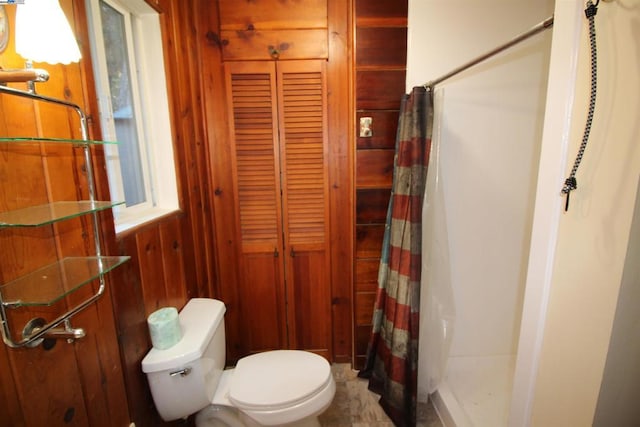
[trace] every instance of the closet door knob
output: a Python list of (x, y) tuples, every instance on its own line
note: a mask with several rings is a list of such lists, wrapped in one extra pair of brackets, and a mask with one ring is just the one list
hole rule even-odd
[(270, 55), (273, 59), (278, 59), (280, 54), (280, 50), (277, 48), (273, 46), (268, 46), (268, 50)]

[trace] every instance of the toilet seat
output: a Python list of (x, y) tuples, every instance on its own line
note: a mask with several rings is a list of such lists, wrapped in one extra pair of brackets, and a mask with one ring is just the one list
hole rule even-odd
[(247, 412), (276, 411), (300, 405), (325, 389), (333, 380), (329, 363), (322, 357), (313, 353), (295, 350), (274, 350), (251, 355), (239, 360), (230, 381), (228, 397), (234, 406)]

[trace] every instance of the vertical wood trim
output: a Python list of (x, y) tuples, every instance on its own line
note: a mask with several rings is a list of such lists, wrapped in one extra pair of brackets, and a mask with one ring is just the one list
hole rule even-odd
[(205, 156), (197, 154), (197, 132), (201, 125), (197, 121), (199, 108), (193, 108), (198, 105), (191, 97), (190, 83), (196, 78), (192, 72), (193, 62), (197, 60), (192, 57), (194, 49), (185, 48), (193, 37), (191, 32), (185, 30), (190, 24), (190, 2), (177, 6), (176, 2), (161, 0), (155, 5), (161, 9), (160, 20), (162, 31), (164, 64), (168, 87), (167, 87), (170, 115), (172, 119), (171, 127), (179, 204), (185, 214), (181, 219), (184, 242), (183, 249), (186, 255), (181, 261), (190, 263), (190, 268), (184, 269), (183, 284), (187, 295), (198, 296), (198, 289), (205, 287), (208, 280), (205, 257), (196, 256), (196, 253), (207, 253), (205, 241), (208, 235), (200, 229), (199, 208), (204, 197), (200, 190), (206, 180), (206, 174), (200, 172), (201, 165), (198, 159)]
[(159, 284), (163, 284), (165, 280), (161, 257), (161, 244), (157, 226), (153, 226), (139, 232), (136, 236), (136, 250), (139, 263), (145, 310), (145, 317), (161, 307), (167, 296), (164, 286), (159, 286)]
[(179, 311), (184, 306), (187, 300), (187, 289), (184, 285), (185, 272), (184, 267), (183, 243), (183, 238), (180, 219), (175, 217), (160, 224), (159, 228), (160, 236), (161, 255), (162, 267), (164, 274), (164, 283), (166, 298), (163, 305), (176, 307)]
[(352, 52), (353, 36), (353, 0), (328, 0), (329, 59), (327, 63), (327, 85), (330, 91), (328, 98), (329, 162), (331, 229), (331, 268), (333, 331), (333, 361), (348, 361), (352, 359), (353, 339), (352, 325), (353, 319), (352, 293), (353, 279), (354, 212), (354, 136), (353, 101), (354, 97)]
[[(195, 18), (201, 11), (195, 7), (194, 2), (189, 2), (189, 14), (183, 22), (187, 29), (189, 44), (190, 64), (189, 75), (191, 76), (189, 88), (191, 92), (194, 126), (196, 132), (194, 144), (198, 150), (197, 157), (199, 168), (199, 194), (201, 202), (198, 206), (197, 224), (192, 225), (194, 235), (203, 234), (204, 238), (202, 245), (198, 248), (204, 256), (205, 277), (198, 280), (197, 296), (201, 297), (205, 296), (212, 297), (216, 296), (215, 290), (217, 281), (215, 263), (216, 256), (215, 252), (214, 231), (213, 223), (210, 219), (212, 212), (212, 204), (213, 194), (211, 182), (211, 163), (208, 155), (210, 148), (209, 143), (205, 136), (205, 123), (203, 98), (201, 89), (202, 71), (202, 59), (198, 45), (197, 23)], [(187, 285), (188, 290), (192, 291)]]
[[(209, 146), (210, 176), (213, 192), (213, 210), (210, 219), (217, 233), (215, 240), (216, 250), (216, 264), (219, 278), (223, 278), (227, 283), (239, 283), (239, 267), (237, 262), (239, 251), (238, 233), (234, 224), (225, 223), (225, 218), (236, 218), (235, 208), (236, 203), (233, 191), (233, 180), (228, 167), (231, 161), (231, 151), (228, 143), (229, 137), (227, 127), (219, 124), (228, 122), (227, 108), (225, 104), (226, 92), (220, 47), (216, 42), (219, 32), (218, 5), (206, 0), (195, 0), (194, 10), (200, 11), (196, 16), (196, 27), (199, 55), (202, 61), (201, 93), (206, 94), (203, 98), (205, 133)], [(217, 297), (224, 301), (226, 306), (227, 360), (234, 361), (242, 351), (240, 324), (239, 297), (237, 286), (220, 285), (217, 291)]]

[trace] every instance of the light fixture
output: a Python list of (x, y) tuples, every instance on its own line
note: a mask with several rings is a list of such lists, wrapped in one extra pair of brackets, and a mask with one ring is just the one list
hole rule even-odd
[(28, 61), (25, 69), (17, 70), (0, 70), (0, 82), (30, 82), (29, 90), (33, 92), (34, 88), (32, 82), (38, 82), (47, 81), (49, 77), (47, 70), (31, 69), (31, 61), (38, 62), (45, 62), (51, 64), (67, 64), (80, 61), (81, 56), (75, 36), (58, 1), (59, 0), (25, 0), (24, 4), (17, 5), (15, 28), (15, 40), (16, 52)]
[(36, 62), (46, 62), (50, 64), (67, 64), (80, 61), (81, 55), (74, 34), (57, 0), (25, 0), (25, 3), (17, 6), (16, 19), (16, 33), (15, 38), (16, 52), (26, 59)]

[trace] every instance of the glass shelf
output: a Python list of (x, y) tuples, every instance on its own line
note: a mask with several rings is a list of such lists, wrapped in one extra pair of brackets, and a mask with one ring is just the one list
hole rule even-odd
[(71, 257), (65, 258), (54, 264), (46, 266), (6, 284), (0, 286), (0, 300), (4, 306), (16, 307), (31, 306), (47, 306), (51, 305), (67, 295), (107, 273), (130, 259), (130, 256), (102, 256), (100, 257)]
[(35, 143), (33, 142), (41, 143), (64, 143), (66, 144), (71, 143), (77, 145), (97, 145), (114, 144), (118, 144), (118, 142), (112, 141), (107, 141), (87, 140), (68, 138), (51, 138), (29, 137), (0, 137), (0, 143)]
[(47, 204), (41, 205), (0, 213), (0, 227), (33, 227), (45, 225), (79, 216), (112, 208), (125, 202), (99, 201), (60, 201)]

